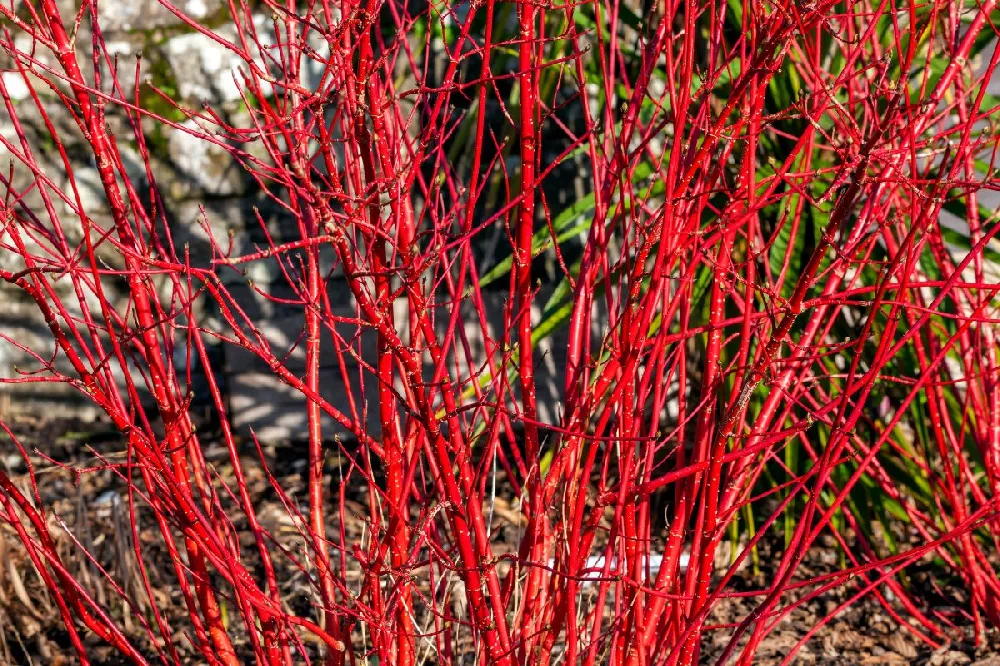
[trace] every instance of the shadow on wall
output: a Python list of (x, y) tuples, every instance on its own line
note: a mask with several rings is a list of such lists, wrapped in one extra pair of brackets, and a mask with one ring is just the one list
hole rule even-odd
[[(213, 258), (211, 234), (225, 247), (232, 232), (235, 257), (266, 246), (269, 234), (277, 244), (297, 236), (296, 224), (225, 149), (202, 142), (179, 130), (147, 122), (142, 126), (151, 155), (157, 195), (153, 195), (138, 151), (123, 143), (121, 150), (134, 184), (141, 189), (140, 197), (170, 229), (175, 255), (207, 267)], [(159, 88), (174, 92), (191, 107), (210, 99), (213, 110), (234, 126), (246, 125), (247, 114), (232, 76), (239, 62), (207, 37), (179, 28), (162, 34), (141, 30), (143, 17), (168, 23), (172, 18), (152, 12), (124, 12), (104, 32), (114, 55), (142, 51), (143, 70)], [(210, 363), (224, 390), (233, 422), (245, 435), (252, 429), (266, 442), (303, 438), (306, 433), (305, 398), (278, 379), (267, 363), (243, 347), (220, 343), (208, 336)], [(280, 301), (294, 297), (294, 292), (272, 258), (247, 265), (247, 274), (222, 267), (220, 274), (239, 306), (259, 328), (276, 356), (298, 377), (304, 372), (303, 309)], [(338, 333), (341, 343), (328, 334), (323, 341), (321, 392), (336, 408), (366, 424), (372, 434), (379, 433), (376, 379), (350, 354), (337, 354), (337, 346), (349, 343), (359, 358), (368, 363), (374, 359), (374, 334), (346, 324)], [(19, 289), (0, 287), (1, 329), (44, 356), (53, 352), (51, 336), (33, 304)], [(565, 335), (558, 330), (538, 345), (536, 356), (540, 418), (554, 422), (564, 380)], [(44, 411), (47, 404), (59, 404), (72, 413), (93, 416), (93, 404), (67, 384), (4, 385), (11, 411)], [(581, 157), (562, 161), (542, 184), (542, 193), (554, 219), (590, 192), (590, 176)], [(190, 376), (193, 412), (210, 423), (213, 411), (204, 372), (196, 358), (190, 366), (184, 342), (185, 318), (174, 318), (177, 335), (173, 357), (182, 385)], [(546, 121), (542, 129), (542, 168), (553, 164), (570, 143), (564, 128), (583, 133), (580, 106), (569, 101), (557, 110), (559, 122)], [(99, 225), (110, 226), (110, 217), (94, 164), (81, 159), (75, 173), (83, 186), (86, 209)], [(486, 269), (511, 254), (504, 225), (496, 223), (475, 239), (473, 250), (477, 266)], [(462, 315), (471, 358), (460, 360), (466, 374), (482, 371), (491, 344), (476, 328), (471, 309)], [(515, 174), (519, 161), (516, 134), (495, 99), (488, 108), (488, 126), (498, 136), (508, 135), (507, 173)], [(493, 339), (502, 331), (507, 281), (502, 279), (484, 291), (490, 335)], [(562, 274), (553, 260), (542, 256), (533, 263), (532, 272), (542, 285), (534, 315), (535, 321)], [(0, 341), (0, 377), (15, 377), (18, 370), (38, 369), (38, 362), (8, 342)], [(335, 314), (350, 318), (357, 315), (345, 281), (334, 272), (326, 285)], [(40, 147), (52, 142), (29, 98), (19, 101), (18, 113)], [(199, 326), (225, 334), (227, 328), (214, 305), (203, 299), (193, 305), (193, 314)], [(56, 124), (72, 155), (86, 155), (85, 144), (67, 117)], [(459, 156), (454, 165), (460, 177), (469, 173), (469, 156), (455, 143), (467, 140), (451, 133), (443, 149)], [(475, 211), (477, 223), (485, 220), (502, 205), (504, 187), (493, 196), (484, 196)], [(109, 279), (106, 287), (120, 312), (127, 307), (127, 288), (122, 280)], [(564, 248), (565, 261), (574, 262), (582, 249), (582, 238), (568, 240)], [(48, 173), (62, 173), (57, 153), (42, 151)], [(481, 63), (469, 57), (461, 78), (477, 80)], [(472, 99), (458, 95), (453, 111), (456, 118), (467, 111)], [(450, 306), (435, 312), (439, 333), (447, 325)], [(109, 107), (109, 122), (128, 132), (122, 116)], [(406, 304), (395, 303), (397, 326), (406, 322)], [(329, 420), (324, 428), (331, 436), (343, 429)], [(169, 285), (162, 283), (163, 303), (170, 303)], [(445, 61), (439, 44), (429, 57)], [(333, 269), (333, 258), (324, 250), (323, 264)], [(217, 3), (209, 2), (204, 9), (209, 20)], [(44, 207), (27, 200), (22, 204), (38, 211)], [(183, 126), (194, 126), (182, 117), (171, 118)], [(100, 318), (96, 302), (86, 305)], [(267, 235), (257, 222), (257, 214), (267, 226)], [(57, 368), (71, 372), (57, 357)], [(344, 377), (350, 378), (351, 391), (345, 390)], [(146, 412), (155, 411), (146, 395)], [(82, 34), (78, 44), (90, 41)]]

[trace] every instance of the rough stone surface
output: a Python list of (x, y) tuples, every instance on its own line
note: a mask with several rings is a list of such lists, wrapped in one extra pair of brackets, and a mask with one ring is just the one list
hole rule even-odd
[(204, 140), (199, 136), (204, 134), (195, 122), (189, 120), (182, 124), (183, 129), (167, 128), (170, 164), (176, 175), (172, 180), (171, 196), (176, 199), (188, 199), (195, 196), (208, 195), (215, 197), (237, 197), (245, 194), (248, 181), (244, 170), (224, 147)]
[[(110, 34), (117, 32), (135, 32), (144, 33), (158, 29), (184, 25), (184, 21), (162, 3), (157, 0), (132, 0), (126, 2), (107, 0), (99, 4), (102, 30)], [(177, 0), (173, 6), (179, 12), (196, 21), (201, 21), (217, 15), (225, 8), (225, 4), (217, 0)], [(75, 9), (77, 3), (73, 0), (62, 1)]]
[(170, 40), (166, 45), (164, 50), (177, 78), (178, 92), (183, 99), (195, 101), (233, 102), (241, 99), (241, 90), (243, 78), (239, 70), (246, 65), (241, 58), (215, 41), (200, 33), (191, 33), (182, 35)]
[[(142, 107), (181, 126), (173, 128), (146, 118), (141, 121), (151, 170), (161, 199), (151, 208), (146, 164), (133, 140), (130, 119), (111, 101), (105, 118), (117, 142), (124, 173), (118, 184), (124, 194), (126, 178), (147, 215), (155, 209), (156, 223), (169, 225), (176, 257), (203, 268), (228, 249), (236, 257), (267, 248), (267, 236), (259, 227), (258, 212), (276, 244), (295, 239), (298, 233), (277, 204), (258, 193), (253, 181), (225, 145), (214, 145), (191, 135), (200, 128), (153, 91), (154, 87), (189, 108), (200, 109), (205, 102), (235, 127), (248, 126), (241, 90), (247, 65), (231, 50), (191, 28), (159, 0), (102, 1), (98, 4), (107, 59), (101, 63), (100, 88), (105, 94), (132, 102), (137, 84)], [(43, 171), (60, 190), (78, 190), (80, 203), (91, 223), (97, 258), (105, 268), (122, 269), (126, 261), (112, 241), (99, 238), (114, 229), (108, 200), (84, 136), (44, 80), (29, 79), (72, 162), (72, 182), (25, 81), (0, 54), (0, 81), (14, 104), (24, 132), (21, 138), (7, 114), (0, 114), (0, 161), (20, 150), (22, 139), (32, 147)], [(305, 404), (300, 394), (280, 382), (264, 360), (237, 345), (221, 345), (219, 377), (230, 394), (232, 413), (238, 427), (272, 441), (305, 435)], [(303, 310), (264, 298), (261, 291), (286, 300), (296, 297), (273, 260), (260, 260), (238, 268), (221, 268), (218, 273), (238, 304), (296, 375), (304, 371), (302, 338)], [(55, 350), (52, 336), (36, 307), (18, 288), (0, 283), (0, 353), (0, 378), (10, 378), (41, 365), (18, 345), (49, 355)], [(67, 384), (22, 384), (0, 386), (0, 411), (37, 410), (53, 404), (90, 418), (94, 411), (88, 399)], [(551, 422), (563, 381), (565, 341), (557, 335), (538, 346), (536, 357), (540, 417)], [(239, 42), (235, 29), (227, 23), (229, 6), (219, 0), (176, 0), (175, 10), (212, 29), (234, 44)], [(321, 382), (323, 395), (344, 414), (365, 413), (365, 405), (348, 403), (340, 368), (330, 340), (325, 338)], [(78, 202), (52, 197), (53, 209), (72, 255), (84, 240)], [(378, 433), (375, 379), (348, 355), (345, 360), (355, 393), (369, 397), (367, 429)], [(23, 193), (22, 208), (53, 226), (29, 169), (17, 165), (13, 189)], [(316, 87), (323, 82), (325, 41), (315, 32), (301, 64), (303, 84)], [(567, 191), (545, 193), (554, 206), (563, 206), (583, 194), (579, 182), (589, 178), (581, 163), (565, 165), (575, 180)], [(56, 291), (76, 317), (88, 310), (99, 317), (100, 309), (92, 292), (79, 304), (70, 284), (60, 281)], [(338, 315), (355, 317), (355, 306), (336, 270), (328, 288)], [(464, 324), (472, 358), (460, 360), (481, 370), (488, 356), (482, 334), (470, 323)], [(374, 359), (374, 334), (345, 324), (339, 335), (360, 345), (360, 358), (369, 363)], [(109, 274), (101, 286), (121, 314), (129, 310), (127, 283)], [(194, 315), (211, 329), (227, 330), (219, 313), (202, 298), (191, 304)], [(498, 336), (503, 327), (503, 295), (487, 292), (490, 336)], [(91, 61), (92, 33), (86, 20), (75, 33), (76, 47), (82, 63)], [(476, 252), (490, 256), (504, 240), (501, 229)], [(9, 271), (24, 268), (16, 254), (0, 255), (0, 265)], [(255, 25), (265, 40), (273, 27), (269, 16), (259, 15)], [(53, 55), (40, 47), (33, 52), (40, 63), (58, 69)], [(58, 0), (66, 17), (76, 14), (79, 0)], [(160, 276), (154, 280), (164, 301), (171, 298), (169, 282)], [(405, 87), (417, 86), (401, 58), (399, 76)], [(266, 158), (259, 144), (249, 143), (237, 147), (255, 157)], [(335, 266), (329, 247), (321, 252), (322, 271)], [(420, 131), (419, 112), (412, 113), (408, 130), (415, 137)], [(440, 331), (447, 325), (450, 310), (442, 307), (436, 318)], [(56, 355), (56, 369), (73, 376), (64, 356)], [(19, 50), (32, 51), (32, 44), (22, 35), (14, 37)], [(344, 430), (328, 418), (324, 429), (331, 436)], [(405, 302), (398, 303), (397, 322), (406, 321)], [(343, 145), (336, 143), (337, 161), (344, 162)], [(52, 85), (68, 93), (66, 84), (53, 77)], [(96, 86), (96, 77), (84, 67), (88, 83)], [(491, 100), (493, 115), (500, 116), (499, 106)], [(560, 151), (548, 144), (546, 156)]]

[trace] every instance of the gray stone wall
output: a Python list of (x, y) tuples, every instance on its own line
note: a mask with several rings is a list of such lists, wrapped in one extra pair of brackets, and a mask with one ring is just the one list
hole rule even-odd
[[(254, 183), (226, 150), (146, 119), (142, 128), (151, 152), (151, 168), (176, 248), (189, 248), (192, 263), (204, 266), (211, 256), (209, 233), (225, 243), (232, 232), (235, 256), (252, 252), (264, 239), (254, 215), (258, 210), (278, 243), (287, 230), (287, 220), (255, 190)], [(117, 72), (123, 88), (135, 84), (136, 54), (141, 53), (142, 78), (193, 109), (207, 102), (236, 126), (248, 124), (236, 75), (241, 60), (210, 39), (195, 32), (156, 0), (101, 3), (102, 28), (109, 54), (117, 58)], [(242, 433), (252, 429), (265, 441), (305, 437), (305, 398), (279, 381), (264, 361), (239, 346), (225, 345), (212, 350), (228, 397), (233, 422)], [(251, 263), (248, 276), (224, 268), (220, 273), (242, 307), (251, 314), (279, 357), (285, 357), (292, 372), (303, 373), (304, 353), (298, 342), (304, 325), (302, 308), (287, 307), (259, 295), (245, 283), (249, 276), (257, 287), (280, 297), (289, 290), (271, 261)], [(0, 378), (12, 378), (39, 365), (18, 343), (42, 355), (53, 353), (53, 340), (35, 305), (19, 289), (0, 283), (0, 331), (9, 338), (0, 342)], [(61, 413), (97, 417), (93, 404), (66, 384), (0, 384), (0, 409), (5, 416), (21, 412), (44, 413), (56, 405)], [(44, 170), (65, 185), (65, 172), (54, 150), (44, 150), (51, 143), (20, 75), (7, 71), (1, 75), (36, 151), (45, 161)], [(552, 422), (563, 382), (565, 338), (557, 333), (537, 349), (540, 416)], [(110, 216), (95, 164), (81, 157), (73, 164), (86, 212), (107, 227)], [(352, 411), (332, 342), (325, 338), (321, 392), (345, 414)], [(186, 0), (177, 6), (190, 16), (235, 41), (235, 29), (229, 24), (227, 5), (218, 0)], [(586, 166), (580, 161), (566, 164), (560, 182), (546, 197), (557, 213), (585, 193)], [(368, 428), (378, 434), (375, 380), (347, 356), (353, 395), (369, 395)], [(54, 99), (50, 101), (53, 117), (71, 155), (87, 155), (83, 139)], [(355, 308), (345, 284), (335, 277), (327, 286), (337, 315), (355, 316)], [(143, 161), (133, 148), (120, 146), (132, 182), (137, 188), (150, 186)], [(492, 336), (503, 331), (504, 291), (485, 292)], [(486, 342), (469, 319), (465, 326), (475, 366), (482, 367), (486, 360)], [(484, 236), (479, 250), (483, 264), (501, 252), (505, 234), (499, 229)], [(144, 106), (186, 126), (192, 125), (151, 93), (142, 99)], [(110, 279), (103, 285), (115, 306), (124, 310), (127, 300), (123, 281)], [(345, 338), (357, 337), (362, 359), (373, 360), (374, 335), (344, 330)], [(123, 115), (109, 106), (109, 123), (126, 135), (130, 132)], [(11, 120), (0, 116), (0, 134), (17, 144)], [(85, 21), (76, 39), (83, 55), (91, 38)], [(29, 196), (24, 205), (38, 215), (45, 215), (41, 199)], [(17, 170), (14, 186), (23, 190), (31, 179), (24, 169)], [(551, 143), (544, 146), (545, 159), (554, 160), (562, 148)], [(204, 407), (206, 398), (195, 366), (197, 401)], [(198, 311), (204, 322), (220, 324), (210, 308)], [(406, 325), (405, 302), (397, 303), (397, 325)], [(0, 261), (8, 269), (20, 266), (17, 256), (5, 256)], [(436, 321), (442, 331), (451, 311), (442, 307)], [(76, 14), (76, 0), (62, 0), (68, 15)], [(64, 223), (73, 216), (67, 206), (59, 211)], [(80, 244), (79, 225), (68, 243)], [(543, 305), (551, 288), (546, 286), (538, 302)], [(107, 261), (120, 264), (120, 258), (108, 252)], [(317, 76), (310, 61), (306, 79)], [(330, 421), (326, 431), (331, 434), (340, 429)], [(262, 32), (271, 19), (260, 17)], [(4, 149), (0, 146), (0, 162), (7, 162)], [(182, 371), (183, 353), (175, 358)], [(97, 312), (97, 302), (85, 304)], [(76, 303), (67, 290), (67, 303)], [(59, 360), (61, 371), (71, 371)]]

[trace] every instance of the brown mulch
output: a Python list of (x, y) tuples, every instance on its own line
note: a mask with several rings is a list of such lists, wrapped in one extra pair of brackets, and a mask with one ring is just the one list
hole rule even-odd
[[(132, 550), (127, 504), (122, 495), (124, 484), (108, 469), (79, 474), (44, 459), (39, 451), (59, 463), (81, 469), (98, 466), (95, 450), (112, 462), (121, 461), (122, 440), (104, 425), (70, 419), (22, 420), (10, 425), (29, 452), (41, 501), (47, 507), (51, 533), (57, 536), (61, 555), (73, 574), (113, 617), (122, 618), (126, 631), (145, 647), (150, 662), (157, 662), (156, 647), (133, 618), (93, 564), (82, 557), (74, 538), (87, 548), (133, 598), (141, 598), (138, 565)], [(833, 616), (797, 653), (795, 664), (902, 664), (1000, 666), (1000, 632), (989, 632), (979, 647), (972, 645), (970, 629), (957, 620), (951, 642), (934, 651), (902, 627), (870, 596)], [(0, 520), (0, 664), (69, 664), (78, 663), (55, 606), (12, 529)], [(800, 642), (808, 628), (829, 617), (855, 591), (843, 586), (793, 609), (766, 638), (753, 663), (765, 665), (781, 664), (788, 652)], [(168, 558), (156, 534), (139, 533), (147, 562), (165, 563), (147, 570), (157, 604), (174, 626), (185, 626), (182, 600), (173, 580)], [(701, 663), (714, 663), (726, 645), (735, 624), (750, 613), (759, 597), (746, 596), (723, 599), (714, 609), (702, 644)], [(279, 538), (299, 539), (298, 529), (256, 464), (247, 464), (248, 482), (263, 525)], [(281, 486), (294, 498), (304, 498), (307, 489), (303, 453), (293, 447), (265, 450)], [(282, 596), (296, 612), (308, 614), (313, 603), (307, 574), (287, 558), (275, 558)], [(29, 497), (32, 493), (26, 464), (11, 442), (0, 433), (0, 465)], [(356, 496), (349, 495), (344, 516), (331, 516), (332, 528), (340, 530), (340, 519), (349, 538), (360, 538), (364, 528), (364, 488), (359, 488)], [(818, 576), (839, 570), (839, 558), (833, 547), (816, 547), (803, 564), (801, 575)], [(770, 575), (768, 545), (761, 547), (760, 570), (755, 576), (747, 566), (732, 584), (734, 591), (763, 590)], [(493, 525), (513, 550), (518, 513), (500, 502)], [(111, 666), (128, 663), (90, 635), (87, 648), (95, 666)], [(205, 454), (224, 481), (233, 475), (224, 448), (210, 445)], [(172, 638), (184, 663), (203, 663), (181, 631)], [(233, 518), (252, 572), (254, 551), (252, 537), (237, 516)], [(146, 607), (138, 615), (150, 615)]]

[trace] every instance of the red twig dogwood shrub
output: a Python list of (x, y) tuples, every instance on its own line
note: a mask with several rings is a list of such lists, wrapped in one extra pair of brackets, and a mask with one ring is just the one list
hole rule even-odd
[[(996, 219), (988, 194), (996, 189), (996, 1), (795, 0), (527, 2), (229, 2), (222, 24), (194, 21), (182, 7), (160, 1), (187, 34), (201, 35), (239, 65), (224, 74), (240, 93), (239, 114), (186, 100), (156, 82), (146, 56), (116, 56), (101, 29), (102, 3), (4, 0), (0, 95), (10, 122), (0, 141), (8, 157), (0, 215), (4, 281), (30, 299), (48, 328), (50, 346), (34, 346), (4, 331), (5, 341), (31, 359), (6, 384), (65, 383), (99, 408), (124, 439), (125, 452), (76, 473), (112, 470), (125, 492), (138, 586), (99, 569), (126, 605), (99, 604), (55, 542), (61, 529), (36, 488), (0, 472), (0, 514), (41, 576), (82, 664), (96, 639), (135, 663), (349, 663), (630, 664), (751, 663), (764, 638), (792, 611), (835, 588), (847, 589), (844, 605), (870, 594), (918, 641), (935, 648), (965, 625), (976, 635), (1000, 621), (998, 564), (1000, 467)], [(304, 497), (283, 486), (257, 437), (240, 438), (211, 350), (221, 346), (253, 357), (298, 397), (309, 435)], [(207, 208), (195, 220), (170, 220), (159, 179), (156, 137), (165, 133), (227, 153), (282, 225), (250, 207), (247, 224), (262, 242), (218, 233)], [(964, 599), (958, 615), (935, 611), (909, 573), (918, 564)], [(273, 339), (245, 295), (297, 312), (302, 324), (291, 340)], [(249, 478), (263, 476), (293, 526), (290, 536), (267, 528)], [(217, 434), (200, 429), (192, 415), (192, 367), (202, 367)], [(517, 515), (516, 538), (502, 540), (493, 527), (498, 497), (509, 497)], [(834, 573), (813, 575), (801, 566), (815, 549), (836, 549), (842, 562)], [(181, 612), (167, 611), (152, 590), (150, 568), (166, 569)], [(765, 543), (775, 558), (756, 585), (734, 587)], [(363, 488), (362, 537), (348, 535), (346, 501), (351, 488)], [(177, 223), (200, 228), (211, 249), (201, 257), (175, 238)], [(720, 626), (712, 613), (736, 595), (753, 609)], [(231, 279), (270, 266), (282, 290)], [(310, 603), (294, 605), (282, 578), (298, 571)], [(84, 195), (83, 165), (97, 172), (100, 196)], [(221, 462), (205, 454), (212, 438), (224, 446)], [(335, 306), (336, 290), (349, 292), (350, 309)], [(801, 647), (833, 614), (806, 628)], [(543, 375), (559, 385), (541, 393)]]

